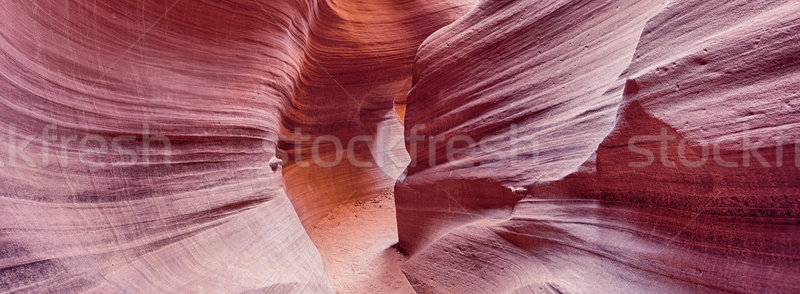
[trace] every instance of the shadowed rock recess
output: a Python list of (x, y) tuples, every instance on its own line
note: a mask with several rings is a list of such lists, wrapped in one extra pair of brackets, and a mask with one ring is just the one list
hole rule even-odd
[(9, 0), (0, 5), (0, 292), (193, 293), (800, 293), (800, 3), (795, 1), (743, 0), (544, 0), (138, 0)]

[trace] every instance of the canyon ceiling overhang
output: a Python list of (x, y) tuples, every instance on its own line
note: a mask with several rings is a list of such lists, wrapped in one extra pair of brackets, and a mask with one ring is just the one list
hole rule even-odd
[(418, 293), (586, 293), (709, 292), (792, 293), (800, 291), (800, 8), (797, 1), (661, 0), (586, 1), (434, 0), (188, 0), (98, 1), (78, 0), (12, 1), (0, 4), (0, 292), (228, 292), (329, 293), (334, 291), (320, 255), (306, 232), (346, 202), (367, 199), (394, 186), (399, 249), (409, 256), (402, 271)]

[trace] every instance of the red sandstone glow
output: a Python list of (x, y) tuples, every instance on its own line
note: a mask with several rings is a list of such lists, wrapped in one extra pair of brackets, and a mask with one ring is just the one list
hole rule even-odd
[(800, 288), (800, 5), (796, 1), (664, 0), (522, 1), (504, 0), (109, 0), (10, 0), (0, 5), (0, 293), (798, 293)]

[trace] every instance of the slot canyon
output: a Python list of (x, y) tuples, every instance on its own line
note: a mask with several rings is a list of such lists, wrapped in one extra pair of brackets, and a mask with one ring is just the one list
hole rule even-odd
[(4, 0), (0, 6), (0, 293), (800, 293), (800, 2), (793, 0)]

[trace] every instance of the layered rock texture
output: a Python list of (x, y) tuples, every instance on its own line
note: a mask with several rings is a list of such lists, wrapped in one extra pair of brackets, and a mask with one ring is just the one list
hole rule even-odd
[[(800, 4), (793, 1), (671, 1), (349, 0), (168, 0), (120, 1), (7, 1), (0, 10), (0, 292), (130, 292), (409, 293), (570, 293), (799, 292), (800, 277)], [(396, 236), (391, 197), (393, 187), (396, 210)]]
[[(407, 99), (406, 136), (421, 139), (407, 144), (412, 157), (417, 159), (396, 189), (400, 246), (412, 255), (404, 271), (419, 292), (538, 292), (571, 293), (798, 292), (800, 261), (799, 190), (800, 170), (796, 155), (800, 69), (800, 4), (788, 1), (485, 1), (464, 17), (430, 37), (420, 48), (415, 67), (415, 84)], [(447, 160), (447, 142), (467, 141), (461, 135), (477, 141), (450, 145), (459, 155)], [(434, 153), (412, 145), (436, 145)]]
[[(296, 157), (293, 151), (307, 149), (318, 135), (349, 137), (385, 130), (402, 139), (402, 127), (394, 109), (394, 99), (405, 94), (410, 86), (410, 71), (417, 48), (427, 35), (463, 14), (464, 4), (435, 1), (154, 1), (10, 1), (0, 7), (0, 86), (2, 98), (0, 194), (0, 291), (71, 292), (332, 292), (320, 255), (302, 227), (319, 221), (346, 198), (357, 199), (390, 186), (405, 164), (402, 142), (380, 154), (399, 163), (382, 168), (357, 168), (343, 164), (330, 168), (311, 166), (295, 171), (312, 153)], [(354, 155), (371, 162), (369, 142), (360, 144)], [(318, 155), (324, 163), (337, 155), (321, 146)], [(310, 137), (308, 142), (294, 139), (293, 135)], [(277, 153), (278, 144), (287, 151)]]

